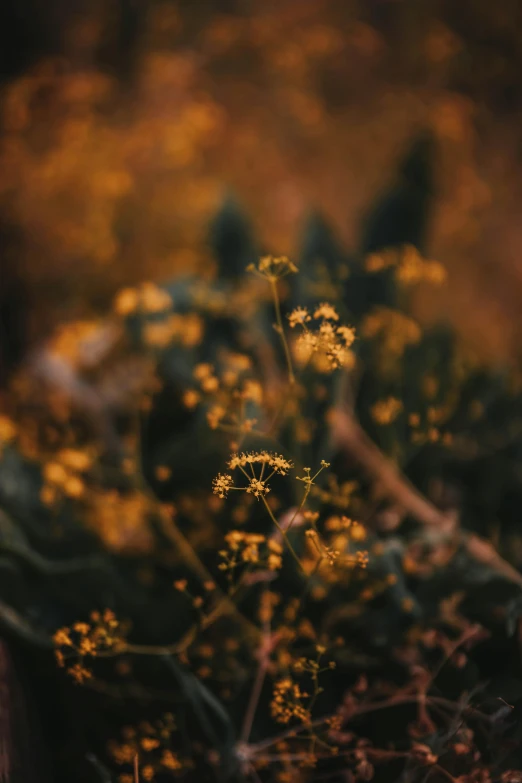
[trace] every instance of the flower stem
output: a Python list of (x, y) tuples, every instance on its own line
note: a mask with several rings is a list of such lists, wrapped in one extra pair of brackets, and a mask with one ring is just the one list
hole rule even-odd
[(288, 538), (286, 531), (279, 523), (273, 513), (265, 497), (261, 496), (266, 509), (272, 521), (282, 536), (293, 558), (299, 567), (302, 572), (305, 573), (304, 569), (300, 560)]
[(295, 377), (290, 350), (283, 326), (279, 295), (276, 280), (270, 278), (270, 282), (273, 298), (276, 316), (276, 320), (279, 334), (282, 342), (285, 354), (288, 371), (289, 382), (292, 387), (295, 383)]

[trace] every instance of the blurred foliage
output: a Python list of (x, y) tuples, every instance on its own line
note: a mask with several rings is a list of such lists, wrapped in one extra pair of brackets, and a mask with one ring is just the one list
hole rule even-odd
[[(522, 413), (519, 356), (519, 326), (511, 317), (519, 301), (519, 259), (519, 3), (301, 0), (211, 4), (120, 2), (43, 6), (26, 0), (33, 26), (48, 24), (48, 39), (29, 58), (9, 40), (4, 49), (24, 71), (2, 83), (0, 151), (0, 246), (2, 257), (0, 360), (0, 661), (5, 709), (0, 720), (0, 779), (134, 783), (138, 780), (389, 781), (451, 780), (460, 783), (517, 783), (522, 780), (520, 642), (522, 539), (520, 532)], [(298, 233), (296, 260), (270, 253), (290, 252)]]
[[(465, 353), (450, 325), (423, 327), (411, 309), (415, 291), (446, 283), (444, 266), (424, 256), (433, 193), (434, 139), (425, 132), (408, 149), (392, 184), (364, 218), (359, 241), (349, 250), (319, 211), (309, 216), (296, 261), (266, 254), (240, 204), (228, 196), (207, 229), (206, 252), (218, 273), (125, 285), (105, 319), (64, 323), (39, 353), (13, 376), (0, 420), (0, 624), (25, 682), (24, 702), (41, 718), (40, 741), (50, 751), (39, 767), (52, 780), (248, 780), (422, 780), (427, 776), (465, 783), (520, 780), (519, 739), (521, 574), (519, 523), (522, 399), (517, 368), (490, 367)], [(11, 781), (27, 780), (31, 763), (17, 756), (16, 741), (5, 752)], [(27, 736), (27, 720), (13, 715), (11, 736)], [(5, 680), (13, 695), (13, 674)]]

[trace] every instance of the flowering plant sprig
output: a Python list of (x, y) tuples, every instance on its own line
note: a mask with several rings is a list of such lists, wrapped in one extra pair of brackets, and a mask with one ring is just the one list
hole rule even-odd
[[(286, 475), (293, 467), (293, 463), (287, 460), (283, 456), (265, 451), (248, 453), (243, 452), (233, 455), (226, 465), (231, 470), (239, 469), (247, 480), (246, 486), (235, 486), (233, 477), (229, 474), (219, 474), (213, 481), (213, 491), (221, 498), (225, 498), (230, 490), (240, 490), (252, 495), (258, 499), (270, 492), (269, 481), (275, 474)], [(260, 466), (256, 472), (254, 466)]]
[[(295, 346), (298, 362), (305, 366), (313, 356), (317, 359), (318, 368), (327, 371), (331, 371), (343, 366), (351, 366), (355, 360), (350, 348), (355, 339), (355, 330), (351, 327), (344, 325), (338, 325), (339, 315), (333, 306), (328, 303), (321, 303), (311, 315), (306, 307), (297, 307), (288, 315), (289, 325), (293, 329), (299, 326), (302, 330), (297, 339)], [(314, 327), (307, 326), (313, 320), (320, 322)]]
[(290, 274), (297, 273), (299, 268), (286, 256), (277, 256), (267, 255), (260, 258), (257, 264), (250, 264), (247, 268), (247, 270), (267, 280), (272, 283)]

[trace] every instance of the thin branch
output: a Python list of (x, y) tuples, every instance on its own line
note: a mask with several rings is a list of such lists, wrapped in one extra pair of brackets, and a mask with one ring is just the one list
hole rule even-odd
[(281, 312), (279, 294), (276, 280), (270, 279), (271, 288), (272, 292), (277, 324), (277, 330), (283, 346), (287, 366), (289, 383), (292, 388), (295, 383), (295, 376), (293, 366), (291, 353), (285, 333)]
[(53, 646), (52, 641), (48, 635), (36, 629), (21, 615), (12, 607), (0, 600), (0, 625), (12, 632), (19, 638), (38, 647), (43, 648), (52, 649)]
[[(340, 448), (356, 460), (363, 469), (384, 489), (385, 493), (421, 523), (438, 528), (440, 533), (448, 535), (454, 532), (454, 520), (439, 510), (423, 495), (411, 483), (383, 453), (364, 431), (353, 415), (348, 410), (337, 410), (333, 426), (335, 439)], [(522, 586), (522, 574), (498, 554), (492, 545), (475, 535), (462, 532), (458, 536), (470, 555), (510, 581)]]
[(245, 744), (249, 741), (256, 713), (263, 687), (270, 663), (270, 655), (274, 646), (274, 642), (272, 638), (270, 619), (265, 619), (263, 626), (263, 637), (258, 654), (259, 658), (258, 668), (256, 673), (247, 708), (244, 716), (241, 734), (241, 743)]
[(444, 528), (448, 526), (448, 517), (440, 511), (418, 491), (368, 436), (352, 414), (344, 410), (337, 410), (333, 426), (335, 439), (342, 449), (358, 462), (363, 469), (374, 479), (379, 483), (389, 497), (393, 499), (419, 521), (427, 525), (432, 525)]

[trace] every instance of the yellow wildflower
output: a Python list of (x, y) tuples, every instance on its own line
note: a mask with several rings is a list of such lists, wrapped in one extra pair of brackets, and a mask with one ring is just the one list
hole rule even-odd
[(252, 264), (248, 267), (248, 271), (253, 271), (265, 278), (271, 282), (275, 282), (279, 279), (287, 275), (298, 271), (296, 265), (285, 256), (274, 256), (268, 255), (261, 258), (256, 266)]
[(378, 424), (385, 425), (391, 424), (396, 419), (403, 407), (401, 401), (393, 397), (390, 397), (386, 399), (378, 401), (371, 407), (371, 414), (373, 418)]
[(228, 474), (220, 474), (213, 480), (213, 492), (221, 498), (225, 498), (227, 495), (230, 489), (232, 489), (234, 484), (232, 476)]
[(292, 329), (297, 325), (302, 325), (311, 320), (311, 317), (306, 307), (296, 307), (288, 316), (289, 324)]
[(328, 303), (321, 303), (315, 311), (313, 317), (316, 319), (323, 318), (321, 319), (329, 320), (338, 321), (339, 317), (334, 307)]

